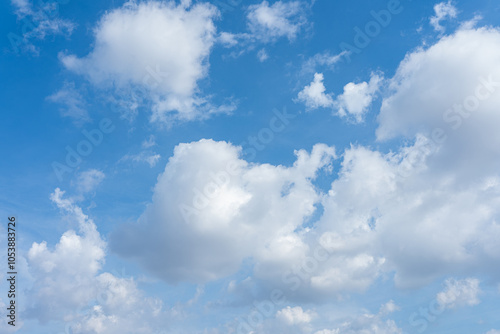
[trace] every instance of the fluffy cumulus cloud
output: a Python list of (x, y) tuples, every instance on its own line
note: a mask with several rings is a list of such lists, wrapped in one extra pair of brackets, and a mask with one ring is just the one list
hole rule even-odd
[[(261, 256), (266, 256), (266, 247), (279, 249), (279, 243), (301, 242), (293, 233), (315, 210), (314, 204), (318, 201), (318, 195), (312, 182), (319, 170), (328, 166), (335, 155), (334, 149), (320, 144), (316, 145), (311, 152), (297, 151), (297, 160), (292, 167), (251, 164), (239, 158), (242, 149), (225, 142), (215, 142), (211, 140), (203, 140), (177, 146), (155, 188), (152, 202), (136, 224), (124, 227), (117, 231), (111, 240), (112, 247), (125, 256), (137, 259), (153, 272), (168, 281), (173, 282), (182, 280), (205, 281), (223, 277), (237, 271), (243, 259), (255, 255), (258, 249), (263, 252)], [(142, 240), (149, 240), (145, 245)], [(140, 247), (133, 246), (140, 242)]]
[(105, 179), (105, 175), (102, 171), (94, 169), (89, 169), (78, 174), (78, 175), (74, 184), (76, 186), (78, 193), (83, 194), (88, 193), (94, 191), (99, 184)]
[(360, 122), (363, 120), (364, 116), (372, 102), (382, 82), (382, 76), (372, 73), (371, 77), (369, 82), (362, 82), (357, 84), (353, 82), (351, 82), (344, 86), (344, 90), (342, 94), (337, 97), (334, 104), (338, 111), (339, 116), (352, 118), (356, 122)]
[(266, 42), (273, 41), (281, 37), (285, 37), (290, 40), (294, 40), (303, 27), (307, 22), (305, 14), (305, 5), (299, 1), (289, 1), (291, 2), (278, 1), (270, 5), (268, 1), (263, 1), (261, 3), (249, 6), (247, 16), (249, 29), (253, 37), (259, 40)]
[(474, 306), (480, 303), (478, 295), (481, 291), (479, 285), (479, 280), (472, 278), (468, 278), (461, 280), (456, 280), (450, 279), (445, 282), (445, 289), (441, 292), (437, 294), (437, 300), (440, 306), (445, 309), (451, 309), (464, 306)]
[(382, 76), (372, 72), (369, 82), (365, 82), (357, 83), (351, 82), (345, 85), (343, 93), (339, 95), (334, 99), (331, 93), (326, 93), (326, 89), (324, 83), (324, 75), (321, 73), (314, 73), (314, 80), (301, 91), (298, 94), (297, 100), (304, 103), (309, 110), (320, 108), (332, 108), (337, 109), (337, 115), (348, 118), (358, 123), (363, 121), (365, 115), (373, 101), (378, 91), (383, 80)]
[(391, 300), (390, 302), (382, 306), (377, 314), (365, 313), (358, 316), (347, 319), (337, 328), (333, 329), (325, 329), (317, 331), (313, 334), (391, 334), (400, 334), (403, 332), (399, 329), (394, 321), (390, 319), (386, 319), (387, 315), (398, 309)]
[(430, 23), (433, 27), (435, 31), (442, 33), (446, 30), (440, 23), (446, 19), (456, 18), (458, 12), (456, 8), (453, 4), (451, 0), (447, 2), (442, 2), (435, 5), (434, 8), (435, 15), (430, 18)]
[(67, 69), (86, 76), (93, 83), (101, 87), (113, 87), (123, 91), (134, 87), (153, 105), (152, 121), (168, 123), (174, 120), (187, 120), (206, 117), (213, 113), (232, 110), (228, 107), (215, 107), (202, 95), (198, 86), (199, 81), (207, 76), (209, 64), (208, 59), (215, 40), (216, 30), (213, 20), (218, 15), (217, 8), (207, 3), (191, 4), (187, 1), (177, 5), (174, 1), (163, 2), (152, 1), (139, 3), (128, 2), (120, 8), (111, 11), (103, 16), (95, 29), (95, 37), (94, 48), (87, 56), (81, 57), (69, 54), (61, 54), (60, 58)]
[(101, 237), (94, 222), (71, 200), (64, 197), (64, 192), (56, 189), (50, 199), (66, 214), (69, 220), (78, 226), (78, 231), (69, 230), (62, 235), (58, 243), (52, 248), (45, 242), (33, 243), (27, 255), (29, 273), (33, 282), (30, 288), (30, 299), (26, 306), (26, 316), (44, 323), (50, 320), (65, 320), (65, 328), (73, 333), (149, 333), (162, 327), (162, 317), (169, 317), (168, 311), (163, 310), (162, 301), (145, 296), (138, 288), (134, 280), (130, 278), (117, 277), (109, 273), (101, 271), (105, 258), (106, 244)]
[(314, 79), (309, 85), (305, 86), (303, 90), (299, 92), (298, 96), (298, 100), (304, 103), (308, 109), (316, 109), (321, 107), (324, 108), (331, 107), (333, 104), (333, 99), (330, 94), (325, 93), (326, 89), (324, 85), (324, 77), (322, 73), (314, 73)]

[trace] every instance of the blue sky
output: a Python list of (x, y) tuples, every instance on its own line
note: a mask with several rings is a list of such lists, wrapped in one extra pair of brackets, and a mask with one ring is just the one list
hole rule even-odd
[[(18, 316), (15, 328), (5, 322), (7, 295), (0, 293), (1, 333), (230, 333), (379, 334), (412, 333), (499, 334), (498, 303), (500, 296), (500, 225), (500, 138), (498, 134), (500, 98), (500, 6), (494, 1), (329, 1), (325, 0), (263, 1), (110, 1), (104, 2), (11, 0), (0, 3), (2, 106), (0, 133), (3, 161), (0, 175), (1, 233), (6, 236), (7, 216), (18, 219)], [(8, 291), (3, 269), (0, 291)], [(6, 238), (0, 238), (0, 247), (7, 248)]]

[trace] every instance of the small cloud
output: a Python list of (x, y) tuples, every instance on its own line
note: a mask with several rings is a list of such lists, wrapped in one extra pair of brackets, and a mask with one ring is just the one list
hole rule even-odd
[(482, 20), (484, 18), (480, 15), (475, 15), (472, 19), (464, 22), (460, 25), (460, 29), (463, 30), (469, 30), (474, 28), (477, 26), (478, 22)]
[(351, 52), (347, 51), (344, 51), (336, 55), (332, 55), (328, 52), (319, 53), (310, 58), (303, 63), (301, 71), (304, 74), (314, 73), (319, 65), (320, 66), (325, 67), (325, 66), (329, 69), (333, 69), (336, 64), (341, 61), (343, 57), (348, 55)]
[(379, 313), (381, 315), (387, 315), (396, 311), (399, 310), (399, 307), (394, 303), (395, 302), (391, 300), (385, 304), (381, 306)]
[(383, 81), (383, 77), (372, 73), (371, 77), (369, 82), (362, 82), (358, 84), (351, 82), (344, 86), (344, 93), (338, 96), (334, 103), (335, 106), (338, 110), (338, 115), (341, 117), (346, 117), (350, 116), (354, 118), (355, 122), (359, 123), (363, 121), (364, 115), (373, 101), (375, 95), (379, 89), (380, 85)]
[(101, 171), (95, 169), (92, 169), (79, 173), (75, 182), (75, 185), (79, 193), (82, 194), (88, 193), (94, 191), (97, 187), (103, 180), (105, 178), (105, 174)]
[(320, 108), (337, 108), (337, 115), (341, 117), (350, 117), (357, 123), (362, 122), (367, 111), (380, 87), (383, 80), (383, 76), (372, 73), (369, 82), (362, 82), (358, 84), (351, 82), (344, 86), (343, 94), (338, 95), (336, 99), (332, 99), (332, 94), (326, 93), (326, 89), (323, 82), (324, 78), (323, 73), (315, 73), (313, 82), (306, 86), (298, 95), (298, 100), (304, 103), (309, 110)]
[(435, 5), (434, 8), (435, 15), (430, 18), (430, 23), (433, 27), (436, 32), (437, 30), (440, 34), (444, 33), (445, 29), (440, 23), (445, 19), (456, 18), (458, 12), (456, 8), (451, 1), (446, 2), (442, 2)]
[(468, 278), (462, 280), (448, 279), (445, 283), (445, 289), (441, 292), (437, 294), (437, 300), (439, 304), (442, 308), (451, 309), (464, 306), (473, 306), (479, 304), (480, 302), (478, 295), (480, 292), (479, 283), (480, 283), (478, 279)]
[(150, 137), (146, 140), (143, 141), (141, 146), (145, 149), (152, 147), (156, 145), (155, 138), (155, 136), (154, 135), (150, 135)]

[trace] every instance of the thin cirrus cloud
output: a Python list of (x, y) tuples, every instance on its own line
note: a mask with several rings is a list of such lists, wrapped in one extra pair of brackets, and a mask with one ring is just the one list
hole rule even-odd
[(445, 281), (445, 289), (441, 292), (437, 294), (437, 300), (440, 306), (444, 309), (451, 309), (466, 306), (474, 306), (480, 303), (478, 296), (481, 291), (479, 286), (481, 282), (477, 279), (471, 278), (460, 280), (456, 280), (450, 279)]
[[(71, 196), (56, 188), (50, 198), (69, 226), (54, 238), (33, 242), (19, 258), (23, 282), (20, 326), (53, 326), (74, 333), (239, 333), (242, 327), (247, 333), (334, 334), (399, 334), (413, 324), (405, 315), (422, 313), (423, 306), (437, 306), (448, 313), (433, 325), (440, 325), (467, 311), (484, 321), (476, 332), (498, 334), (497, 326), (480, 311), (495, 303), (500, 257), (500, 175), (500, 113), (500, 29), (491, 27), (475, 28), (475, 22), (462, 24), (457, 30), (442, 38), (445, 20), (458, 16), (452, 1), (436, 4), (431, 22), (440, 38), (408, 52), (395, 66), (392, 76), (372, 71), (366, 78), (346, 80), (337, 93), (329, 90), (328, 70), (337, 70), (342, 54), (319, 53), (305, 61), (298, 75), (312, 81), (298, 89), (287, 91), (286, 100), (303, 103), (308, 111), (324, 108), (343, 120), (335, 124), (372, 122), (362, 127), (368, 134), (352, 144), (341, 148), (330, 145), (341, 138), (318, 132), (330, 144), (307, 142), (300, 136), (269, 163), (245, 159), (242, 147), (230, 143), (226, 132), (216, 141), (207, 129), (213, 125), (235, 125), (231, 123), (207, 122), (206, 127), (168, 136), (146, 127), (135, 127), (126, 134), (135, 143), (112, 147), (123, 157), (119, 162), (132, 162), (164, 168), (147, 191), (125, 188), (137, 182), (122, 182), (124, 164), (116, 164), (112, 172), (93, 168), (90, 156), (71, 184), (77, 195)], [(186, 1), (129, 2), (104, 14), (94, 32), (95, 42), (87, 55), (59, 54), (65, 68), (84, 77), (98, 89), (119, 95), (140, 86), (149, 102), (151, 121), (160, 124), (203, 119), (225, 108), (213, 106), (201, 88), (209, 73), (209, 59), (217, 42), (234, 48), (246, 38), (246, 47), (254, 49), (258, 58), (247, 57), (258, 69), (282, 58), (270, 48), (280, 39), (287, 48), (309, 26), (304, 1), (257, 1), (240, 12), (245, 34), (218, 33), (214, 23), (219, 14), (212, 4)], [(82, 210), (85, 196), (112, 184), (119, 184), (119, 190), (149, 204), (125, 217), (112, 217), (121, 223), (103, 228)], [(71, 83), (46, 99), (63, 107), (60, 112), (76, 121), (87, 118), (85, 100)], [(140, 279), (110, 273), (107, 269), (118, 262), (131, 267)], [(274, 291), (283, 293), (282, 304), (268, 304)], [(279, 130), (284, 138), (304, 123)], [(15, 0), (28, 16), (30, 2)], [(175, 146), (168, 160), (157, 154)], [(323, 119), (305, 112), (296, 118)], [(100, 208), (121, 203), (110, 198)], [(259, 324), (255, 324), (255, 309), (261, 312)], [(391, 292), (398, 300), (384, 303)], [(6, 299), (0, 299), (0, 307), (6, 311)], [(141, 168), (148, 176), (156, 170)], [(113, 231), (104, 237), (102, 230)]]
[(72, 118), (74, 123), (79, 126), (80, 126), (91, 121), (91, 119), (86, 108), (87, 104), (84, 98), (80, 92), (75, 88), (75, 84), (71, 82), (72, 83), (65, 83), (63, 87), (59, 90), (53, 94), (47, 97), (48, 101), (62, 105), (60, 112), (63, 117), (67, 117)]

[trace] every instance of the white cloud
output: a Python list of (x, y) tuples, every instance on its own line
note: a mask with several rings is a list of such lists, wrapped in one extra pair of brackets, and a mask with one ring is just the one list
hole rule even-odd
[(143, 149), (147, 149), (157, 145), (155, 141), (155, 137), (154, 135), (150, 135), (150, 137), (146, 140), (143, 141), (141, 145)]
[[(470, 123), (474, 120), (494, 117), (495, 113), (488, 110), (498, 102), (498, 94), (493, 94), (485, 101), (481, 101), (481, 112), (475, 113), (475, 118), (467, 119), (470, 113), (466, 110), (461, 112), (464, 116), (453, 122), (447, 120), (443, 121), (446, 112), (449, 118), (458, 114), (449, 112), (456, 105), (462, 104), (466, 98), (475, 95), (481, 83), (480, 77), (493, 79), (493, 84), (486, 89), (498, 90), (497, 82), (500, 77), (500, 67), (495, 60), (500, 54), (500, 32), (495, 29), (480, 28), (472, 30), (461, 30), (451, 36), (446, 37), (427, 49), (420, 49), (408, 55), (400, 64), (396, 74), (390, 81), (391, 94), (384, 99), (380, 114), (378, 119), (380, 124), (377, 130), (377, 136), (379, 140), (389, 139), (401, 135), (412, 137), (424, 127), (431, 128), (454, 125), (461, 120), (465, 123)], [(482, 87), (481, 93), (486, 93)]]
[(307, 86), (305, 86), (303, 90), (299, 92), (298, 96), (298, 100), (304, 103), (308, 109), (327, 108), (333, 106), (333, 100), (330, 94), (325, 93), (326, 89), (323, 82), (324, 78), (323, 73), (314, 73), (314, 80)]
[[(224, 142), (215, 142), (211, 140), (203, 140), (177, 146), (156, 186), (152, 202), (135, 225), (124, 226), (111, 237), (111, 247), (124, 256), (136, 258), (148, 269), (169, 282), (184, 280), (200, 282), (212, 280), (236, 272), (244, 258), (251, 256), (276, 239), (289, 235), (315, 211), (314, 204), (319, 198), (311, 181), (319, 170), (327, 166), (335, 154), (333, 149), (323, 145), (315, 145), (311, 154), (301, 150), (297, 152), (297, 160), (292, 167), (252, 164), (238, 158), (241, 149)], [(129, 252), (137, 242), (142, 245), (133, 254)], [(142, 240), (149, 240), (145, 245)]]
[(440, 22), (448, 18), (456, 18), (458, 12), (455, 6), (453, 5), (451, 0), (447, 2), (442, 2), (435, 5), (434, 8), (435, 16), (430, 17), (430, 23), (433, 27), (435, 31), (442, 33), (446, 30), (444, 27), (440, 25)]
[[(227, 143), (208, 140), (177, 146), (156, 186), (152, 201), (136, 224), (123, 226), (111, 239), (113, 247), (120, 254), (136, 259), (158, 276), (170, 282), (183, 280), (210, 281), (237, 272), (243, 259), (251, 258), (254, 262), (252, 281), (262, 287), (294, 290), (287, 296), (299, 300), (322, 300), (354, 291), (365, 291), (380, 274), (393, 274), (397, 287), (419, 287), (444, 275), (453, 276), (465, 273), (498, 277), (497, 263), (499, 259), (500, 178), (497, 170), (500, 139), (498, 134), (500, 97), (498, 92), (482, 102), (480, 109), (442, 142), (434, 143), (420, 131), (430, 125), (441, 126), (443, 109), (475, 92), (477, 87), (471, 80), (483, 75), (500, 73), (496, 60), (499, 34), (496, 30), (479, 29), (472, 31), (460, 31), (425, 50), (417, 50), (402, 61), (382, 106), (377, 134), (381, 138), (405, 134), (413, 141), (387, 154), (367, 147), (353, 146), (343, 152), (341, 167), (328, 192), (324, 194), (312, 184), (318, 170), (329, 165), (335, 155), (333, 149), (322, 145), (315, 146), (311, 154), (301, 150), (293, 167), (251, 164), (239, 158), (239, 149)], [(298, 270), (315, 256), (318, 240), (327, 240), (331, 255), (316, 261), (314, 270)], [(311, 229), (302, 226), (315, 210), (315, 205), (321, 205), (324, 211)], [(390, 323), (382, 322), (388, 332), (397, 330)], [(233, 164), (231, 175), (219, 174)], [(319, 75), (316, 82), (323, 83)], [(171, 258), (165, 254), (178, 254)]]
[(160, 159), (162, 155), (153, 152), (149, 152), (143, 151), (138, 154), (134, 155), (127, 155), (122, 158), (121, 161), (131, 160), (137, 162), (143, 162), (147, 163), (150, 167), (154, 167)]
[(232, 47), (238, 44), (238, 37), (240, 36), (232, 33), (225, 32), (221, 32), (218, 37), (217, 41), (226, 47)]
[(337, 96), (334, 105), (338, 110), (338, 114), (342, 117), (351, 117), (358, 123), (363, 121), (364, 115), (367, 111), (373, 100), (375, 95), (378, 91), (383, 79), (382, 77), (376, 74), (372, 73), (369, 82), (362, 82), (358, 84), (351, 82), (344, 86), (343, 94)]
[(306, 324), (310, 323), (315, 315), (312, 311), (305, 311), (299, 306), (293, 307), (287, 306), (286, 308), (279, 310), (276, 314), (276, 318), (281, 321), (290, 326), (295, 325)]
[(216, 38), (216, 30), (213, 20), (217, 15), (217, 8), (207, 3), (200, 3), (187, 7), (188, 3), (176, 5), (173, 1), (165, 2), (150, 1), (138, 3), (128, 2), (122, 7), (105, 14), (101, 19), (95, 30), (94, 48), (87, 56), (80, 58), (74, 55), (60, 55), (61, 60), (66, 68), (83, 75), (99, 87), (115, 87), (122, 90), (132, 87), (141, 87), (152, 104), (153, 113), (151, 119), (167, 125), (176, 120), (189, 120), (208, 117), (212, 113), (231, 111), (230, 107), (213, 107), (207, 99), (201, 96), (197, 83), (208, 75), (208, 58)]
[(63, 87), (55, 93), (47, 97), (49, 101), (64, 105), (64, 108), (60, 108), (61, 115), (65, 117), (70, 117), (74, 119), (75, 124), (80, 125), (91, 121), (88, 113), (86, 109), (86, 103), (79, 91), (75, 89), (74, 83), (65, 83)]
[(497, 330), (493, 329), (491, 330), (486, 333), (487, 334), (500, 334), (500, 330)]
[[(498, 107), (500, 103), (500, 66), (496, 60), (500, 55), (500, 32), (496, 29), (479, 28), (471, 30), (461, 30), (442, 39), (434, 45), (425, 50), (418, 50), (408, 55), (401, 63), (395, 75), (390, 81), (390, 94), (383, 99), (380, 113), (378, 117), (379, 126), (376, 132), (378, 140), (385, 140), (403, 136), (413, 139), (419, 133), (423, 133), (429, 138), (436, 137), (441, 143), (437, 144), (446, 155), (436, 156), (434, 164), (443, 174), (456, 175), (465, 181), (480, 177), (488, 178), (496, 176), (496, 170), (492, 167), (500, 162), (498, 154), (492, 154), (500, 145), (500, 134), (497, 127), (500, 122)], [(446, 167), (452, 174), (445, 172)]]
[(450, 279), (445, 282), (445, 289), (441, 292), (437, 294), (437, 300), (440, 306), (445, 309), (451, 309), (459, 307), (468, 306), (474, 306), (480, 303), (478, 295), (481, 291), (479, 285), (479, 279), (468, 278), (467, 279), (459, 280)]
[(132, 328), (134, 333), (150, 333), (165, 325), (165, 319), (171, 317), (168, 310), (164, 310), (161, 301), (146, 296), (137, 287), (133, 278), (120, 278), (106, 272), (100, 272), (105, 260), (106, 244), (102, 239), (94, 223), (72, 200), (64, 198), (64, 192), (57, 189), (51, 196), (52, 201), (72, 220), (78, 224), (78, 232), (70, 229), (62, 235), (58, 243), (51, 249), (46, 242), (34, 243), (30, 249), (27, 256), (30, 274), (33, 278), (33, 284), (29, 292), (29, 301), (26, 306), (26, 317), (35, 318), (44, 323), (50, 320), (59, 321), (64, 320), (61, 325), (68, 330), (68, 325), (73, 333), (104, 333), (108, 334), (129, 333)]
[(15, 7), (15, 12), (19, 20), (25, 19), (27, 20), (26, 29), (23, 28), (23, 44), (30, 52), (38, 53), (38, 48), (31, 43), (29, 39), (43, 39), (48, 35), (57, 35), (70, 36), (75, 28), (75, 24), (72, 22), (58, 17), (59, 7), (59, 1), (45, 2), (37, 2), (36, 6), (30, 0), (11, 0), (12, 5)]
[(88, 193), (94, 191), (97, 186), (104, 180), (105, 174), (101, 171), (94, 169), (90, 169), (79, 173), (75, 182), (76, 187), (79, 193), (82, 194)]
[(299, 1), (294, 1), (288, 2), (278, 1), (270, 6), (268, 1), (264, 1), (259, 4), (249, 6), (247, 16), (249, 29), (253, 37), (264, 42), (269, 42), (274, 41), (278, 38), (282, 37), (286, 37), (290, 40), (294, 40), (302, 28), (307, 22), (305, 14), (304, 4)]
[(320, 108), (335, 108), (338, 110), (337, 114), (341, 117), (346, 117), (351, 119), (358, 123), (363, 121), (364, 116), (372, 102), (383, 80), (378, 74), (372, 73), (369, 82), (362, 82), (358, 84), (351, 82), (344, 86), (343, 94), (338, 95), (334, 100), (331, 93), (325, 93), (326, 89), (324, 83), (324, 77), (322, 73), (315, 73), (313, 82), (306, 86), (299, 93), (297, 99), (305, 104), (309, 110)]

